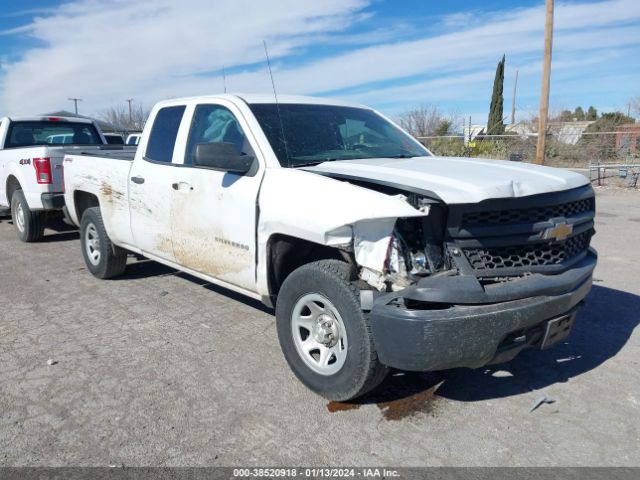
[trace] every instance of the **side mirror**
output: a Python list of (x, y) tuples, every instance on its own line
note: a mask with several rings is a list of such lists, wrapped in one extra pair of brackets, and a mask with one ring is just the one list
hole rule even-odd
[(234, 144), (225, 142), (215, 142), (213, 143), (200, 143), (196, 145), (193, 161), (194, 166), (210, 168), (214, 170), (243, 175), (250, 171), (254, 163), (255, 158), (251, 155), (239, 155)]

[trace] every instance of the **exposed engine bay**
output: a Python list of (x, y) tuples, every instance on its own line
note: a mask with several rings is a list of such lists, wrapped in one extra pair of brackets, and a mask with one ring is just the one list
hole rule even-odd
[[(370, 226), (356, 225), (354, 229), (355, 233), (354, 246), (356, 253), (356, 259), (361, 268), (360, 277), (379, 291), (396, 291), (411, 285), (423, 278), (451, 268), (451, 263), (445, 252), (444, 243), (447, 209), (446, 205), (413, 193), (407, 196), (403, 195), (407, 202), (425, 215), (419, 217), (392, 219), (388, 221), (377, 221), (376, 227)], [(376, 263), (372, 264), (370, 254), (377, 257)]]

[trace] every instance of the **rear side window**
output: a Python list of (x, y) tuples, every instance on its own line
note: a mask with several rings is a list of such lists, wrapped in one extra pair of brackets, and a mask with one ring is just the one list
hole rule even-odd
[(94, 145), (103, 143), (94, 126), (86, 123), (78, 123), (55, 121), (19, 121), (11, 123), (6, 142), (5, 148), (23, 147), (45, 145), (58, 145), (62, 144), (75, 145)]
[(145, 157), (150, 160), (171, 163), (179, 127), (185, 110), (185, 106), (173, 106), (163, 108), (159, 110), (154, 122), (149, 139)]

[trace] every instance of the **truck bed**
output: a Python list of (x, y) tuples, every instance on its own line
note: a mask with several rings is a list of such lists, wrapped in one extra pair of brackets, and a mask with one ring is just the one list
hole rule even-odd
[(81, 148), (70, 149), (64, 150), (64, 154), (90, 156), (96, 156), (109, 159), (115, 159), (120, 160), (133, 161), (138, 146), (125, 146), (125, 147), (105, 145), (97, 147)]
[(67, 205), (70, 218), (79, 226), (81, 217), (76, 210), (76, 201), (73, 197), (69, 197), (70, 192), (80, 191), (94, 196), (98, 201), (107, 231), (113, 242), (118, 245), (131, 243), (131, 230), (129, 224), (129, 206), (128, 202), (129, 188), (129, 173), (135, 152), (134, 148), (120, 149), (92, 149), (76, 150), (71, 154), (67, 153), (64, 158), (64, 174)]

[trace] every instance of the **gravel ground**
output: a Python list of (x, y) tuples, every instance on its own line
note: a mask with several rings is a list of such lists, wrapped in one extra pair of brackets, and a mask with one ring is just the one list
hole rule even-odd
[[(640, 466), (640, 328), (640, 268), (637, 251), (640, 243), (640, 197), (639, 192), (598, 189), (597, 234), (593, 241), (600, 254), (594, 287), (568, 341), (547, 351), (526, 351), (511, 363), (478, 370), (462, 369), (430, 374), (395, 373), (373, 394), (354, 404), (331, 404), (305, 389), (288, 369), (278, 347), (273, 313), (259, 304), (152, 262), (131, 260), (125, 277), (100, 282), (85, 270), (76, 231), (49, 231), (44, 243), (24, 244), (18, 242), (8, 218), (0, 221), (0, 466), (54, 466), (289, 465), (500, 466), (505, 465)], [(529, 411), (542, 394), (553, 400)]]

